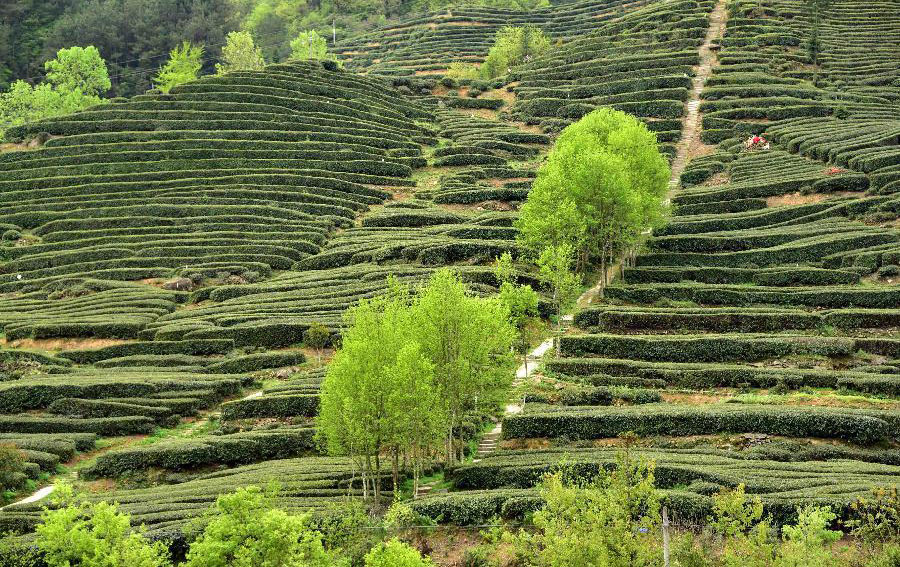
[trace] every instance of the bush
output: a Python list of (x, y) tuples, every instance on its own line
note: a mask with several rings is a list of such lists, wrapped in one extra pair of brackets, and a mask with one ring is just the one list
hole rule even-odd
[(365, 557), (365, 567), (427, 567), (432, 565), (431, 561), (422, 557), (418, 551), (407, 544), (399, 541), (396, 537), (386, 542), (381, 543), (374, 547)]
[(14, 491), (19, 489), (24, 482), (26, 477), (24, 473), (25, 457), (22, 451), (18, 449), (15, 445), (0, 443), (0, 494), (9, 490)]

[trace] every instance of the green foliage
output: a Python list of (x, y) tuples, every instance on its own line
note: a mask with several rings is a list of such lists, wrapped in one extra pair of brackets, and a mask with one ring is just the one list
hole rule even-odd
[(514, 67), (528, 62), (532, 59), (548, 52), (550, 47), (550, 40), (541, 29), (533, 25), (523, 26), (504, 26), (498, 31), (493, 44), (479, 70), (480, 75), (486, 79), (492, 79), (506, 74)]
[(40, 555), (35, 547), (17, 538), (12, 534), (0, 536), (0, 567), (33, 567), (40, 564)]
[(59, 49), (56, 58), (45, 63), (45, 68), (47, 72), (46, 79), (55, 89), (61, 92), (72, 92), (79, 91), (87, 97), (97, 97), (107, 92), (110, 88), (111, 84), (105, 62), (96, 47), (90, 46), (85, 48), (76, 46), (66, 49)]
[[(348, 312), (346, 317), (349, 327), (343, 332), (341, 347), (330, 364), (321, 391), (321, 399), (317, 424), (319, 433), (330, 453), (358, 458), (365, 475), (374, 478), (380, 468), (379, 456), (383, 451), (391, 450), (412, 456), (416, 471), (440, 438), (443, 416), (443, 407), (437, 395), (434, 379), (434, 365), (424, 354), (421, 344), (416, 339), (409, 290), (394, 282), (388, 294), (362, 301)], [(374, 482), (374, 494), (378, 494), (378, 484)]]
[(90, 46), (86, 48), (76, 47), (60, 50), (55, 60), (47, 61), (45, 65), (48, 72), (46, 81), (34, 86), (20, 80), (13, 83), (8, 92), (0, 93), (0, 130), (13, 126), (75, 112), (103, 102), (99, 95), (106, 92), (110, 87), (110, 81), (105, 64), (95, 47)]
[(304, 345), (308, 347), (316, 350), (317, 356), (317, 361), (321, 364), (321, 352), (328, 343), (331, 338), (331, 331), (323, 324), (317, 321), (304, 331), (302, 336)]
[(15, 445), (3, 443), (0, 443), (0, 494), (8, 490), (16, 490), (20, 488), (24, 480), (24, 466), (25, 460), (24, 455)]
[(632, 116), (609, 108), (600, 108), (564, 129), (541, 169), (516, 224), (520, 231), (522, 244), (537, 255), (544, 246), (566, 242), (576, 249), (579, 271), (592, 259), (600, 260), (602, 265), (637, 241), (643, 231), (660, 224), (665, 214), (662, 199), (666, 190), (669, 173), (667, 162), (659, 152), (655, 136), (644, 124)]
[(866, 567), (900, 567), (900, 544), (889, 544), (879, 551), (866, 565)]
[(557, 245), (548, 246), (542, 250), (537, 262), (541, 275), (551, 286), (553, 290), (553, 300), (556, 305), (558, 318), (565, 311), (572, 306), (577, 298), (580, 283), (579, 278), (572, 270), (574, 250), (569, 243), (561, 243)]
[(427, 567), (433, 564), (430, 560), (422, 557), (418, 551), (395, 537), (385, 543), (381, 543), (374, 547), (365, 557), (365, 567)]
[(204, 47), (200, 45), (192, 45), (190, 41), (185, 41), (180, 45), (172, 49), (168, 60), (162, 67), (154, 79), (154, 86), (163, 93), (167, 93), (174, 87), (197, 79), (203, 64)]
[(291, 52), (290, 58), (304, 60), (316, 60), (335, 59), (334, 55), (328, 53), (326, 39), (318, 34), (315, 30), (309, 30), (301, 33), (293, 40), (290, 42)]
[[(438, 395), (445, 405), (448, 431), (452, 432), (467, 411), (477, 411), (479, 407), (493, 409), (501, 403), (512, 380), (512, 359), (509, 352), (515, 340), (515, 330), (509, 323), (507, 307), (495, 299), (488, 299), (472, 296), (457, 275), (449, 269), (440, 269), (433, 274), (427, 284), (418, 290), (414, 307), (415, 335), (421, 343), (423, 353), (433, 364)], [(448, 447), (448, 460), (452, 462), (452, 447)]]
[(524, 531), (515, 537), (518, 556), (530, 558), (528, 565), (544, 567), (567, 565), (614, 567), (638, 567), (658, 564), (658, 551), (652, 544), (658, 536), (660, 503), (660, 497), (654, 485), (653, 463), (633, 457), (628, 449), (618, 454), (615, 468), (610, 473), (602, 472), (589, 483), (567, 479), (565, 469), (545, 477), (540, 489), (540, 495), (547, 504), (533, 515), (536, 533), (530, 535)]
[(321, 534), (310, 528), (310, 514), (294, 515), (274, 506), (277, 489), (264, 490), (254, 486), (248, 486), (218, 497), (208, 523), (191, 546), (186, 559), (185, 567), (245, 567), (260, 566), (283, 567), (303, 566), (308, 567), (324, 567), (337, 565), (324, 549)]
[(222, 50), (221, 62), (216, 64), (216, 73), (220, 75), (235, 71), (253, 71), (263, 69), (266, 64), (260, 48), (255, 45), (253, 38), (249, 32), (235, 31), (228, 34), (226, 44)]
[(851, 504), (852, 517), (846, 521), (846, 526), (850, 528), (854, 536), (860, 537), (864, 541), (871, 543), (879, 543), (900, 540), (900, 498), (897, 487), (893, 486), (889, 488), (882, 488), (874, 489), (870, 497), (862, 498)]
[(120, 566), (149, 567), (165, 567), (170, 565), (167, 546), (161, 542), (152, 543), (141, 533), (133, 531), (129, 515), (119, 512), (116, 505), (105, 502), (93, 503), (75, 500), (70, 486), (59, 486), (54, 493), (58, 504), (63, 504), (57, 509), (45, 509), (41, 516), (41, 523), (37, 526), (35, 543), (48, 567), (69, 567), (73, 566), (94, 567)]
[(711, 527), (718, 533), (726, 537), (734, 537), (747, 532), (762, 518), (763, 508), (759, 495), (750, 500), (745, 493), (745, 486), (743, 483), (733, 490), (724, 490), (713, 496), (713, 517), (709, 519)]
[(510, 321), (517, 332), (516, 348), (522, 354), (526, 353), (531, 339), (536, 333), (540, 322), (538, 309), (539, 297), (538, 293), (532, 289), (530, 285), (516, 285), (515, 280), (515, 272), (511, 254), (507, 252), (495, 261), (494, 268), (495, 276), (500, 283), (499, 294), (499, 300), (508, 308)]

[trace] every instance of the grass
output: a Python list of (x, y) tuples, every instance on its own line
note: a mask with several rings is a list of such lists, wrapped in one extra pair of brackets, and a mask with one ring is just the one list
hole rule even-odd
[(185, 422), (179, 423), (175, 428), (157, 428), (155, 432), (140, 441), (138, 445), (151, 445), (159, 442), (168, 440), (198, 437), (206, 435), (219, 428), (219, 423), (218, 419), (204, 419), (202, 418), (192, 422)]

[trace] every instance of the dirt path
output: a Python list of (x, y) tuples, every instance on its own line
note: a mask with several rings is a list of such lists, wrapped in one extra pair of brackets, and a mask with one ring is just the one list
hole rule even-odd
[[(525, 361), (517, 370), (513, 384), (513, 388), (517, 387), (537, 370), (539, 361), (547, 351), (553, 347), (553, 338), (544, 341), (527, 355)], [(477, 462), (496, 449), (502, 437), (502, 419), (481, 441), (472, 462)], [(513, 415), (523, 411), (523, 404), (516, 398), (510, 401), (505, 408), (505, 416)]]
[(722, 38), (727, 22), (726, 0), (718, 0), (710, 16), (709, 28), (703, 45), (699, 48), (700, 62), (693, 70), (694, 74), (692, 86), (686, 106), (686, 112), (683, 120), (682, 135), (676, 147), (677, 152), (671, 166), (671, 175), (669, 183), (669, 194), (680, 186), (680, 177), (691, 154), (692, 148), (698, 143), (702, 124), (699, 108), (703, 89), (713, 69), (719, 63), (716, 53), (712, 48), (713, 43)]
[[(666, 204), (670, 203), (672, 193), (679, 188), (681, 175), (689, 159), (695, 155), (697, 146), (701, 145), (700, 138), (702, 123), (700, 110), (701, 96), (706, 82), (718, 62), (717, 54), (712, 48), (713, 44), (723, 36), (727, 22), (726, 0), (719, 0), (710, 15), (710, 21), (705, 40), (699, 49), (700, 63), (693, 68), (694, 74), (683, 120), (682, 135), (676, 147), (677, 153), (671, 165), (671, 173), (666, 200)], [(583, 293), (576, 302), (577, 307), (586, 307), (593, 303), (600, 295), (601, 286), (599, 283)], [(621, 270), (621, 260), (607, 267), (607, 281), (611, 281)], [(644, 233), (649, 236), (650, 232)]]

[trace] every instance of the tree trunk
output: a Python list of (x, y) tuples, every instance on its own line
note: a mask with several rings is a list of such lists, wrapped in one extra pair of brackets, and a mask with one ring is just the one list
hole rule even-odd
[(393, 450), (393, 461), (392, 466), (393, 486), (395, 494), (398, 490), (399, 476), (399, 448), (395, 446)]

